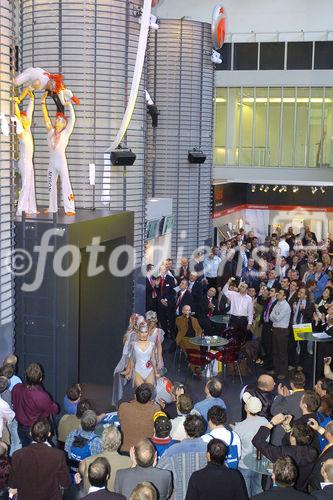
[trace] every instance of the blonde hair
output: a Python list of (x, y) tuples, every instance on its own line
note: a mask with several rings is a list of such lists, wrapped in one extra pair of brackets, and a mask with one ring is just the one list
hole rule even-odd
[(157, 500), (157, 492), (153, 484), (149, 482), (145, 481), (142, 482), (137, 484), (137, 485), (132, 492), (130, 498), (130, 500)]

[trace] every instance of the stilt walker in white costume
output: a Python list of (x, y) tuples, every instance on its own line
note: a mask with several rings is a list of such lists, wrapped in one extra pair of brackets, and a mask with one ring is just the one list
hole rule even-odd
[[(34, 92), (30, 89), (26, 88), (19, 97), (14, 98), (15, 113), (17, 120), (22, 124), (22, 132), (18, 134), (19, 142), (19, 157), (18, 166), (22, 181), (22, 186), (18, 202), (17, 215), (22, 215), (22, 211), (28, 214), (36, 214), (37, 212), (35, 193), (33, 160), (34, 148), (33, 137), (31, 131), (31, 126), (34, 109)], [(30, 99), (26, 112), (20, 111), (19, 104), (24, 100), (27, 95), (29, 95)]]
[(47, 92), (42, 95), (42, 110), (46, 128), (48, 133), (48, 144), (50, 157), (49, 160), (48, 177), (49, 199), (49, 212), (58, 212), (57, 197), (57, 182), (58, 176), (60, 176), (62, 188), (64, 207), (66, 215), (75, 215), (75, 210), (74, 197), (70, 181), (66, 153), (66, 149), (75, 124), (75, 113), (71, 101), (65, 101), (64, 106), (69, 108), (69, 117), (68, 120), (64, 113), (57, 112), (54, 126), (51, 122), (46, 104), (46, 99), (48, 94)]
[(58, 112), (64, 113), (64, 106), (66, 101), (70, 100), (74, 103), (79, 105), (80, 103), (79, 99), (73, 95), (72, 91), (65, 86), (63, 82), (63, 76), (59, 74), (55, 74), (48, 72), (41, 68), (30, 67), (25, 70), (14, 79), (14, 86), (20, 86), (26, 84), (32, 87), (36, 90), (43, 90), (47, 91), (47, 94), (51, 96), (56, 105)]

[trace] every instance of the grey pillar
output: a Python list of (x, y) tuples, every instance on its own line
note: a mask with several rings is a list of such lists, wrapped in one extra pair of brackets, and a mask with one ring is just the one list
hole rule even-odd
[[(0, 132), (0, 159), (1, 163), (0, 174), (0, 362), (6, 354), (13, 351), (13, 316), (14, 310), (13, 287), (13, 278), (10, 267), (11, 263), (10, 256), (13, 244), (13, 164), (12, 160), (13, 146), (13, 129), (8, 137)], [(14, 23), (13, 2), (9, 0), (1, 0), (0, 5), (0, 50), (1, 62), (0, 85), (0, 114), (5, 114), (8, 123), (12, 111), (11, 98), (13, 94), (12, 81), (13, 73), (12, 56), (15, 49), (14, 40)]]
[[(176, 221), (172, 239), (172, 255), (190, 255), (195, 248), (203, 244), (211, 235), (210, 200), (212, 165), (212, 133), (213, 111), (214, 68), (210, 60), (211, 44), (210, 24), (186, 20), (161, 20), (160, 29), (150, 36), (148, 64), (148, 89), (160, 112), (158, 129), (148, 128), (148, 148), (147, 165), (149, 176), (147, 181), (150, 197), (173, 197), (173, 211)], [(201, 148), (208, 157), (203, 165), (190, 165), (187, 160), (188, 150), (195, 147)]]

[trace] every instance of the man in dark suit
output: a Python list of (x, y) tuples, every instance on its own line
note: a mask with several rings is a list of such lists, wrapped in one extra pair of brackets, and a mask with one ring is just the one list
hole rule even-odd
[(268, 277), (266, 281), (266, 286), (268, 289), (272, 289), (273, 287), (276, 291), (277, 290), (280, 288), (280, 283), (275, 270), (274, 269), (268, 271)]
[[(298, 366), (303, 366), (307, 356), (307, 342), (300, 342), (300, 355), (298, 356), (296, 350), (297, 343), (294, 339), (294, 335), (292, 325), (299, 324), (307, 323), (311, 323), (313, 315), (315, 309), (314, 304), (310, 300), (306, 288), (302, 286), (299, 289), (297, 293), (297, 300), (295, 300), (293, 304), (291, 318), (290, 333), (288, 341), (288, 358), (289, 366), (295, 366), (297, 362)], [(297, 357), (300, 358), (296, 361)]]
[(326, 323), (321, 325), (320, 331), (325, 331), (327, 335), (332, 336), (332, 342), (319, 342), (317, 350), (317, 359), (316, 378), (319, 378), (323, 374), (324, 368), (324, 359), (332, 355), (333, 343), (333, 309), (331, 306), (328, 311), (326, 318)]
[(293, 306), (296, 301), (297, 303), (298, 297), (298, 293), (297, 295), (298, 289), (298, 283), (295, 281), (291, 281), (289, 285), (289, 292), (288, 296), (287, 301), (291, 308), (291, 310), (293, 310)]
[(269, 439), (271, 430), (274, 426), (283, 424), (286, 429), (290, 424), (291, 416), (287, 416), (282, 414), (278, 414), (272, 418), (270, 422), (265, 426), (261, 426), (259, 430), (252, 440), (252, 444), (269, 460), (274, 463), (280, 457), (290, 456), (295, 462), (298, 468), (299, 473), (295, 484), (295, 488), (300, 491), (305, 491), (311, 473), (317, 456), (317, 451), (309, 445), (313, 441), (314, 431), (305, 424), (299, 423), (293, 425), (289, 434), (290, 438), (290, 445), (275, 446), (266, 441)]
[(197, 313), (198, 320), (202, 328), (207, 335), (214, 335), (214, 324), (211, 323), (210, 318), (217, 313), (217, 309), (216, 288), (212, 287), (208, 289), (207, 294), (203, 296), (200, 307)]
[(217, 286), (222, 289), (229, 279), (236, 276), (237, 270), (237, 263), (234, 259), (235, 255), (235, 249), (229, 249), (226, 257), (222, 259), (218, 269), (217, 280)]
[(83, 499), (92, 500), (126, 500), (124, 496), (116, 493), (110, 492), (107, 489), (107, 483), (109, 479), (111, 472), (111, 468), (110, 464), (107, 459), (103, 457), (99, 457), (94, 460), (89, 466), (88, 471), (88, 477), (90, 485), (89, 491), (87, 496), (83, 497)]
[(273, 364), (272, 353), (273, 355), (272, 344), (272, 323), (270, 319), (270, 314), (275, 306), (277, 302), (276, 297), (276, 289), (273, 287), (268, 290), (269, 295), (267, 300), (264, 305), (260, 320), (260, 324), (262, 325), (262, 336), (261, 341), (262, 345), (265, 355), (265, 365), (270, 369)]
[(180, 262), (180, 266), (176, 271), (175, 276), (179, 284), (183, 279), (189, 279), (188, 259), (187, 258), (186, 256), (182, 256)]
[(182, 310), (185, 305), (189, 305), (192, 309), (193, 305), (193, 297), (191, 293), (188, 289), (188, 280), (186, 279), (182, 279), (179, 285), (179, 291), (177, 292), (176, 299), (176, 315), (178, 316), (182, 314)]
[(322, 465), (326, 460), (333, 459), (333, 421), (329, 422), (324, 429), (319, 425), (315, 419), (310, 419), (310, 424), (313, 429), (317, 432), (325, 437), (328, 443), (322, 451), (314, 465), (311, 475), (308, 482), (311, 490), (318, 490), (321, 488), (321, 484), (324, 480), (322, 473)]
[(247, 500), (248, 498), (245, 482), (239, 471), (229, 469), (225, 464), (227, 452), (227, 446), (222, 440), (213, 438), (209, 442), (207, 446), (207, 466), (202, 469), (193, 472), (189, 480), (186, 496), (184, 500), (203, 500), (207, 499), (216, 500)]
[(305, 493), (298, 491), (294, 488), (298, 474), (297, 466), (292, 458), (288, 456), (284, 456), (277, 459), (273, 466), (273, 470), (272, 479), (275, 486), (271, 489), (252, 497), (252, 499), (261, 500), (278, 500), (282, 499), (285, 500), (309, 500), (312, 498)]
[(163, 264), (160, 268), (160, 274), (157, 282), (158, 310), (158, 318), (160, 322), (161, 326), (165, 333), (173, 339), (175, 338), (175, 296), (176, 294), (174, 289), (176, 285), (175, 284), (175, 278), (167, 272), (166, 268)]
[(157, 461), (156, 451), (153, 445), (149, 440), (146, 439), (139, 442), (136, 446), (131, 448), (130, 455), (132, 462), (132, 468), (126, 469), (118, 470), (116, 475), (114, 488), (116, 492), (123, 494), (129, 500), (131, 493), (137, 484), (144, 481), (152, 483), (159, 493), (159, 500), (167, 500), (172, 496), (173, 488), (172, 473), (167, 470), (163, 470), (156, 467)]
[(157, 312), (157, 292), (156, 290), (157, 280), (153, 273), (154, 266), (152, 264), (148, 264), (146, 270), (147, 270), (146, 279), (146, 311), (148, 311), (152, 310), (156, 312)]
[[(287, 415), (292, 415), (296, 420), (302, 416), (302, 412), (300, 406), (300, 402), (304, 393), (306, 379), (304, 371), (294, 370), (290, 372), (289, 381), (291, 390), (281, 384), (278, 387), (278, 394), (271, 406), (271, 414), (276, 415), (280, 413)], [(272, 433), (271, 443), (275, 445), (280, 445), (285, 433), (281, 426), (276, 426)]]
[(313, 491), (310, 494), (318, 500), (331, 500), (333, 497), (333, 459), (327, 459), (322, 465), (321, 470), (321, 474), (324, 480), (321, 484), (321, 489)]
[(51, 434), (50, 424), (46, 419), (42, 419), (35, 422), (31, 427), (32, 444), (17, 451), (13, 454), (12, 461), (12, 469), (9, 479), (9, 487), (17, 490), (18, 497), (24, 500), (60, 500), (62, 497), (60, 488), (69, 489), (71, 485), (71, 481), (67, 467), (64, 452), (51, 447), (47, 441)]
[(201, 304), (203, 296), (203, 287), (202, 280), (198, 278), (198, 274), (196, 272), (192, 272), (191, 271), (189, 280), (188, 289), (192, 295), (192, 299), (193, 303), (192, 310), (196, 315), (198, 310), (199, 311)]

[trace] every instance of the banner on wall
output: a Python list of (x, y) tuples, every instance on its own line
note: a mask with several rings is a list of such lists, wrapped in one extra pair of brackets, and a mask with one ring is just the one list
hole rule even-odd
[(213, 185), (212, 188), (212, 218), (217, 218), (223, 215), (223, 210), (224, 206), (223, 202), (224, 194), (224, 186), (221, 184), (217, 185)]

